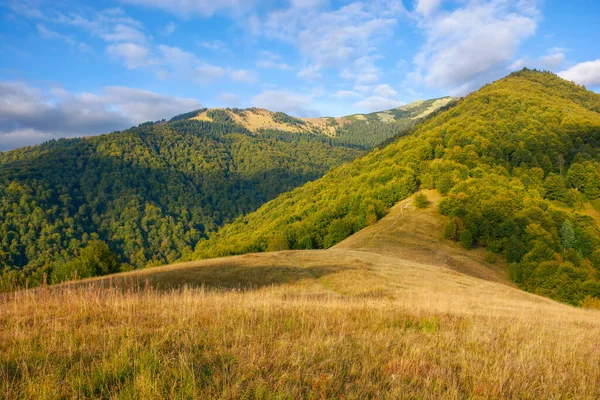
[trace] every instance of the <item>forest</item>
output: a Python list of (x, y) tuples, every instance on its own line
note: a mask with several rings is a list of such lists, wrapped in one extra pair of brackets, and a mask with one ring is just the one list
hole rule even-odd
[(331, 138), (310, 133), (298, 134), (276, 131), (264, 131), (256, 136), (215, 110), (211, 114), (216, 122), (189, 120), (197, 111), (154, 123), (146, 123), (128, 130), (90, 138), (57, 140), (0, 154), (0, 289), (38, 285), (44, 281), (55, 282), (169, 263), (190, 256), (197, 242), (220, 226), (254, 210), (277, 195), (323, 175), (331, 168), (354, 159), (363, 149), (332, 142)]
[(205, 258), (271, 250), (327, 248), (380, 219), (391, 206), (422, 188), (436, 189), (445, 196), (438, 211), (449, 218), (445, 233), (448, 239), (458, 241), (467, 249), (477, 246), (486, 247), (490, 254), (504, 256), (509, 263), (511, 279), (526, 290), (576, 305), (591, 297), (600, 297), (600, 283), (597, 272), (600, 268), (600, 233), (597, 221), (587, 209), (597, 206), (600, 193), (600, 96), (551, 73), (525, 69), (488, 85), (459, 101), (456, 105), (420, 122), (406, 134), (387, 146), (335, 169), (320, 179), (283, 194), (251, 213), (238, 219), (198, 243), (192, 257)]

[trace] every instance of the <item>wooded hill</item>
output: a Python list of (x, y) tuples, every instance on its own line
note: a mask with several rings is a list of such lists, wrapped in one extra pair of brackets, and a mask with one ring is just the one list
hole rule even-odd
[(0, 290), (18, 286), (39, 284), (46, 276), (52, 282), (168, 263), (190, 256), (197, 242), (220, 226), (256, 209), (279, 194), (322, 176), (332, 167), (350, 161), (382, 141), (405, 133), (419, 116), (414, 114), (398, 121), (345, 122), (331, 124), (328, 119), (299, 119), (283, 113), (257, 109), (202, 109), (177, 116), (168, 121), (148, 122), (122, 132), (80, 139), (57, 140), (0, 154)]
[(577, 305), (587, 296), (600, 297), (600, 283), (596, 274), (600, 266), (600, 234), (595, 206), (600, 195), (600, 176), (598, 169), (600, 142), (600, 96), (552, 74), (524, 69), (486, 86), (462, 100), (455, 106), (419, 123), (410, 134), (381, 149), (333, 170), (322, 178), (280, 196), (255, 212), (240, 218), (198, 244), (193, 257), (204, 258), (269, 250), (327, 248), (380, 219), (391, 206), (421, 188), (436, 189), (445, 196), (438, 211), (450, 218), (445, 232), (448, 239), (460, 241), (466, 249), (482, 246), (508, 259), (512, 279), (527, 290)]

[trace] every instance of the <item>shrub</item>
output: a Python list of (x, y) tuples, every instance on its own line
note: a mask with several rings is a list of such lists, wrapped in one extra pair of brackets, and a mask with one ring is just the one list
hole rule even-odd
[(417, 208), (422, 209), (428, 207), (429, 203), (429, 202), (425, 194), (423, 193), (419, 193), (415, 196), (414, 201), (414, 203)]
[(487, 251), (484, 258), (485, 262), (490, 263), (495, 263), (496, 259), (496, 255), (492, 252), (491, 251)]
[(473, 236), (470, 230), (466, 229), (464, 229), (461, 233), (459, 239), (460, 243), (467, 249), (471, 248), (473, 244)]

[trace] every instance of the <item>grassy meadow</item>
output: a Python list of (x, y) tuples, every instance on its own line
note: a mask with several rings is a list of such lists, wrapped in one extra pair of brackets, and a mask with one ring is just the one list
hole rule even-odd
[(460, 252), (458, 245), (443, 240), (436, 224), (444, 224), (433, 208), (414, 209), (410, 199), (396, 206), (383, 220), (330, 250), (263, 253), (159, 267), (110, 277), (5, 294), (0, 301), (0, 398), (217, 399), (259, 398), (264, 399), (365, 399), (563, 398), (590, 399), (600, 398), (600, 311), (575, 308), (518, 290), (506, 278), (503, 265), (485, 263), (483, 251)]

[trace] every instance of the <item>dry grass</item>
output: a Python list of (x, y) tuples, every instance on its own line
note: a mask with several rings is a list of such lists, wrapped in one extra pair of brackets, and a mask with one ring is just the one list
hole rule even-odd
[[(328, 126), (328, 120), (325, 118), (302, 118), (306, 126), (299, 126), (278, 122), (274, 120), (272, 112), (264, 109), (253, 108), (244, 111), (244, 116), (241, 116), (229, 110), (223, 109), (235, 122), (243, 126), (250, 131), (255, 133), (262, 129), (274, 129), (283, 131), (296, 133), (318, 131), (333, 137), (336, 133), (336, 126)], [(212, 122), (212, 119), (208, 114), (207, 110), (190, 119)], [(341, 125), (349, 121), (342, 118), (337, 118), (336, 122)]]
[[(417, 228), (415, 239), (406, 238), (400, 227), (422, 222), (437, 223), (431, 209), (413, 210), (409, 200), (393, 210), (385, 220), (359, 234), (352, 240), (326, 251), (267, 253), (174, 265), (56, 287), (5, 295), (0, 306), (0, 398), (225, 398), (394, 398), (481, 398), (559, 398), (592, 399), (600, 397), (600, 311), (574, 308), (523, 292), (506, 283), (499, 265), (487, 266), (478, 252), (457, 257), (454, 246), (441, 247), (427, 227)], [(436, 253), (418, 252), (416, 239), (433, 242)]]

